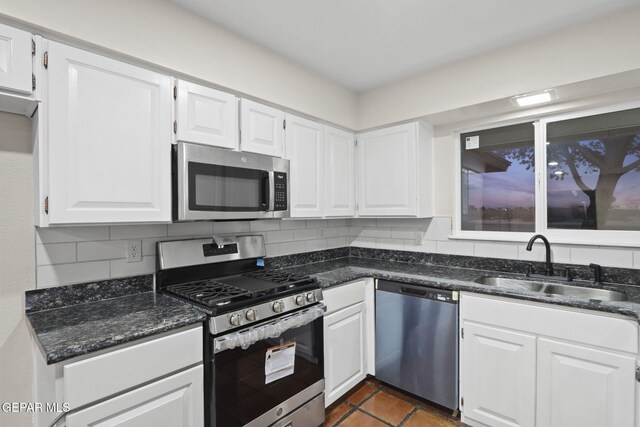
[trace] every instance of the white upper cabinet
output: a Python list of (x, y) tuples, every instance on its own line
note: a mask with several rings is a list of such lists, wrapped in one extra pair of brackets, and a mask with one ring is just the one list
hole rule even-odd
[(286, 156), (290, 161), (290, 209), (291, 217), (322, 217), (324, 213), (323, 205), (324, 195), (324, 177), (325, 173), (324, 166), (325, 161), (324, 152), (324, 132), (323, 125), (303, 118), (287, 114), (286, 118), (287, 122), (286, 131)]
[(128, 222), (166, 222), (171, 220), (171, 161), (170, 157), (171, 127), (171, 77), (55, 42), (49, 41), (46, 100), (46, 150), (48, 154), (48, 216), (50, 224), (117, 223)]
[(357, 191), (357, 212), (358, 216), (393, 217), (433, 217), (433, 151), (432, 132), (429, 126), (420, 122), (415, 122), (358, 134), (356, 152), (358, 172)]
[(355, 145), (354, 134), (325, 125), (324, 130), (325, 164), (325, 173), (324, 177), (325, 187), (325, 203), (324, 216), (329, 217), (351, 217), (355, 215)]
[(242, 98), (240, 102), (241, 150), (261, 154), (282, 157), (284, 144), (284, 112), (277, 109)]
[(17, 92), (31, 94), (32, 90), (32, 37), (31, 33), (0, 24), (0, 88)]
[(234, 95), (182, 80), (176, 80), (176, 140), (185, 141), (238, 150), (238, 108), (237, 99)]

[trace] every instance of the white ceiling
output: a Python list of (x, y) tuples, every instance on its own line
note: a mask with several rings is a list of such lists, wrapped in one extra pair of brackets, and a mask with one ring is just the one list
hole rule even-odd
[(525, 40), (634, 5), (640, 4), (640, 0), (341, 0), (170, 0), (170, 1), (324, 75), (350, 89), (361, 91), (401, 78), (416, 74), (465, 57), (478, 54)]

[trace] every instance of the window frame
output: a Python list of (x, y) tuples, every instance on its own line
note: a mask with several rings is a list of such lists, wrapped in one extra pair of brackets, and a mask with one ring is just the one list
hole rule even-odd
[[(464, 129), (459, 129), (453, 132), (455, 150), (454, 175), (455, 193), (453, 222), (451, 239), (470, 240), (486, 240), (508, 242), (526, 242), (535, 234), (544, 234), (552, 243), (589, 245), (594, 246), (611, 246), (640, 247), (640, 231), (616, 230), (593, 230), (549, 229), (547, 221), (547, 171), (546, 134), (548, 123), (620, 111), (629, 109), (640, 108), (640, 101), (619, 104), (587, 108), (573, 111), (523, 117), (514, 120), (498, 121)], [(534, 126), (535, 172), (535, 232), (482, 231), (462, 230), (461, 225), (462, 193), (461, 170), (461, 159), (462, 151), (460, 141), (461, 134), (512, 125), (520, 124), (532, 122)]]

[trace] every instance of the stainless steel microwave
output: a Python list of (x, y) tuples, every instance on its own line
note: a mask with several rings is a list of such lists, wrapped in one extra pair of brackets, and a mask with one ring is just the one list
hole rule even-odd
[(280, 158), (189, 143), (180, 142), (173, 147), (173, 221), (219, 220), (240, 219), (279, 218), (289, 217), (289, 161)]

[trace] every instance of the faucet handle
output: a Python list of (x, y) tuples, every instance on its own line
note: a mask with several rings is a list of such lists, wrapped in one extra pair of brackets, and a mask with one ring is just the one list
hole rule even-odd
[(566, 279), (569, 282), (573, 280), (573, 276), (574, 272), (573, 268), (566, 266), (564, 272), (564, 276)]
[(533, 275), (534, 271), (534, 267), (533, 263), (526, 263), (527, 267), (526, 277), (529, 277)]
[(602, 266), (592, 263), (588, 265), (594, 272), (594, 283), (598, 283), (596, 284), (602, 283)]

